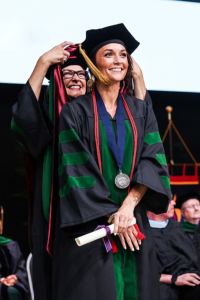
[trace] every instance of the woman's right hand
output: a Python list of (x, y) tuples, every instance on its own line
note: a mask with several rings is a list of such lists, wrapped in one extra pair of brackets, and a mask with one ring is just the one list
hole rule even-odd
[(62, 64), (67, 60), (70, 55), (70, 53), (63, 49), (68, 45), (74, 45), (74, 43), (67, 41), (62, 43), (61, 44), (56, 46), (47, 52), (42, 55), (39, 59), (42, 63), (46, 65), (48, 69), (51, 65), (58, 63), (60, 63)]
[(195, 286), (200, 284), (200, 277), (195, 273), (187, 273), (185, 274), (179, 275), (176, 280), (175, 285), (179, 286), (186, 285), (191, 286)]

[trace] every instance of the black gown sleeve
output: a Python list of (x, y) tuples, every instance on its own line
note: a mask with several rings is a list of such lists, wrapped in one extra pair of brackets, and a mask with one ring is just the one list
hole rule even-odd
[(109, 198), (110, 192), (108, 187), (104, 179), (99, 170), (99, 168), (94, 158), (82, 140), (81, 135), (83, 121), (77, 110), (69, 103), (63, 106), (60, 116), (59, 150), (59, 181), (60, 188), (59, 193), (60, 197), (61, 227), (65, 227), (84, 223), (101, 217), (113, 212), (117, 211), (119, 207)]
[[(152, 100), (147, 90), (146, 91), (146, 95), (144, 100), (141, 99), (134, 96), (134, 98), (139, 100), (144, 101), (152, 105)], [(134, 89), (133, 91), (133, 96), (134, 94)]]
[(152, 106), (152, 102), (150, 96), (147, 91), (145, 102), (146, 104), (146, 120), (145, 124), (143, 145), (141, 154), (139, 162), (136, 167), (136, 171), (133, 176), (131, 184), (133, 185), (137, 183), (143, 184), (149, 188), (142, 200), (145, 204), (148, 210), (154, 213), (158, 214), (166, 212), (168, 207), (169, 200), (171, 199), (171, 195), (170, 182), (165, 154), (163, 145), (161, 140), (155, 115), (154, 114)]
[(200, 224), (199, 224), (196, 229), (195, 234), (194, 232), (193, 242), (194, 248), (195, 248), (198, 260), (197, 262), (199, 270), (200, 270)]
[(43, 92), (38, 102), (33, 91), (28, 81), (18, 96), (18, 101), (14, 105), (12, 109), (13, 119), (12, 117), (11, 126), (12, 132), (16, 140), (21, 144), (25, 151), (31, 155), (36, 159), (39, 157), (49, 143), (53, 138), (53, 125), (45, 111), (43, 104), (44, 104)]

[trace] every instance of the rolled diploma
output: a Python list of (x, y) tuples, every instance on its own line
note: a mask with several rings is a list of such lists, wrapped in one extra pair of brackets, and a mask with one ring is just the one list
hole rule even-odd
[[(105, 227), (97, 230), (82, 236), (75, 239), (76, 242), (78, 246), (82, 246), (86, 244), (101, 238), (105, 237), (107, 234)], [(110, 224), (112, 225), (106, 226), (110, 228), (111, 234), (113, 234), (114, 230), (114, 224)], [(134, 225), (136, 222), (136, 218), (135, 220), (134, 216), (130, 224), (128, 225), (130, 226)]]

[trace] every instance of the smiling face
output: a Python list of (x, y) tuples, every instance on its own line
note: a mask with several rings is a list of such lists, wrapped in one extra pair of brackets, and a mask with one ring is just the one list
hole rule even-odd
[(185, 201), (181, 207), (181, 211), (184, 218), (187, 222), (194, 224), (198, 224), (198, 223), (200, 219), (200, 203), (198, 199), (192, 199)]
[[(76, 73), (72, 78), (68, 79), (63, 78), (64, 87), (65, 87), (67, 95), (68, 95), (69, 99), (73, 99), (79, 97), (77, 96), (84, 95), (86, 92), (86, 79), (80, 79)], [(67, 70), (80, 71), (84, 69), (81, 66), (77, 65), (71, 65), (66, 67), (62, 70), (64, 75), (64, 71)]]
[(123, 45), (115, 43), (111, 43), (104, 46), (98, 50), (96, 54), (95, 61), (97, 67), (101, 73), (105, 75), (108, 79), (110, 79), (111, 83), (114, 83), (122, 81), (125, 77), (128, 69), (128, 64), (127, 53), (125, 48)]

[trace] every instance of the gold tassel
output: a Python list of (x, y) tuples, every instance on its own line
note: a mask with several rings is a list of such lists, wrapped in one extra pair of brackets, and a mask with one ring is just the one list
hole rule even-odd
[(109, 86), (111, 83), (109, 79), (99, 71), (97, 67), (95, 66), (87, 55), (84, 49), (82, 49), (82, 44), (79, 44), (79, 52), (81, 53), (85, 60), (89, 68), (95, 77), (105, 84), (105, 85)]

